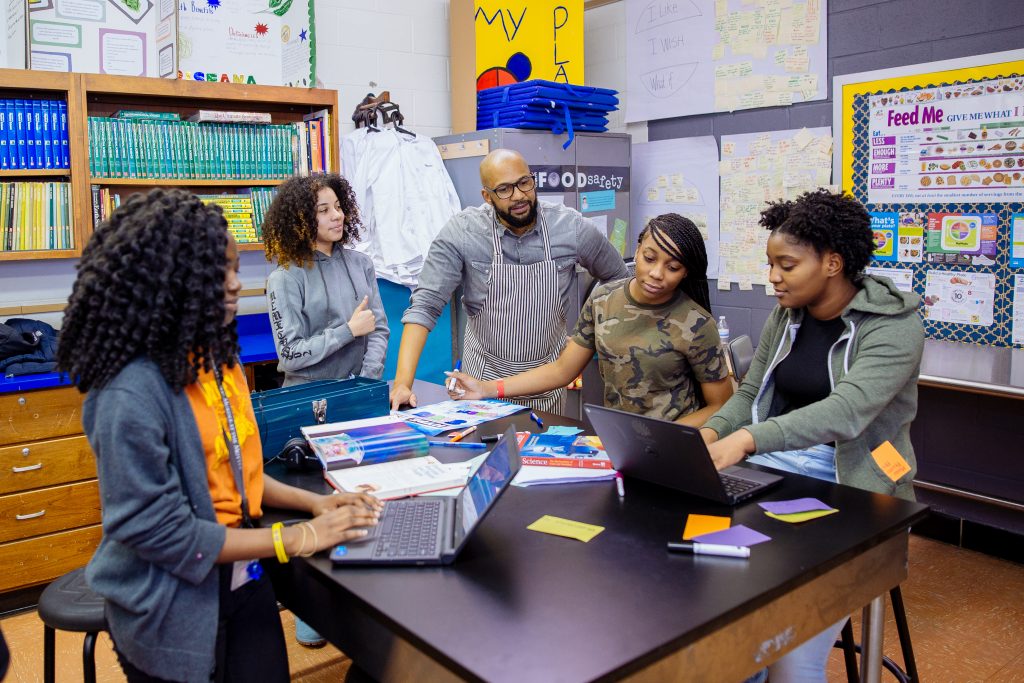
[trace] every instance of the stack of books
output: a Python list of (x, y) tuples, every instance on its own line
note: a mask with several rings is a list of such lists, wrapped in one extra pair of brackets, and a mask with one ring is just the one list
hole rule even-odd
[(93, 226), (94, 230), (98, 227), (100, 223), (107, 220), (116, 208), (121, 205), (121, 200), (120, 196), (109, 189), (95, 185), (94, 184), (91, 188), (93, 207)]
[(262, 226), (265, 215), (277, 193), (277, 187), (254, 187), (249, 189), (252, 200), (253, 216), (253, 223), (256, 229), (256, 235), (258, 240), (262, 241)]
[(67, 123), (67, 104), (62, 101), (44, 100), (0, 99), (0, 169), (55, 169), (70, 168), (68, 128)]
[(69, 249), (74, 248), (74, 238), (71, 220), (69, 183), (59, 182), (12, 182), (0, 184), (0, 251), (15, 251)]
[(253, 204), (251, 195), (241, 194), (223, 194), (219, 195), (198, 195), (203, 204), (213, 204), (221, 207), (225, 219), (228, 225), (228, 229), (234, 236), (237, 243), (241, 244), (259, 242), (259, 237), (254, 223)]
[(305, 176), (311, 173), (319, 173), (328, 171), (333, 168), (333, 161), (332, 157), (333, 141), (330, 117), (328, 110), (321, 110), (304, 116), (304, 121), (293, 123), (293, 153), (294, 165), (299, 175)]

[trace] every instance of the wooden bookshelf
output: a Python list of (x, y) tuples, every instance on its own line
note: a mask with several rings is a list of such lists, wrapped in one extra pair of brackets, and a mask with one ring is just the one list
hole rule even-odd
[[(13, 169), (0, 172), (0, 182), (68, 179), (71, 186), (71, 214), (75, 248), (62, 250), (1, 251), (0, 261), (78, 258), (93, 229), (92, 185), (107, 187), (124, 199), (127, 195), (157, 187), (196, 188), (199, 193), (209, 192), (210, 188), (269, 187), (280, 185), (285, 180), (261, 178), (237, 179), (216, 179), (95, 177), (90, 174), (88, 126), (88, 116), (108, 116), (121, 109), (131, 109), (174, 112), (186, 117), (199, 109), (268, 112), (276, 125), (302, 121), (304, 115), (325, 109), (330, 113), (331, 170), (337, 172), (340, 166), (339, 121), (336, 90), (328, 90), (101, 75), (0, 69), (0, 98), (65, 100), (67, 105), (70, 169)], [(262, 242), (239, 245), (242, 251), (261, 251)]]
[(102, 178), (92, 177), (90, 183), (95, 185), (153, 187), (168, 187), (172, 186), (183, 187), (262, 187), (277, 186), (284, 183), (286, 179), (172, 179), (168, 178), (158, 179), (126, 178)]

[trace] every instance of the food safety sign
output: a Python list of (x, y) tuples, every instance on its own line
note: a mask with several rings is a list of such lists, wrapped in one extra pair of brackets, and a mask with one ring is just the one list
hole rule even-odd
[(990, 201), (1010, 202), (1024, 200), (1024, 77), (1013, 77), (956, 85), (870, 96), (870, 151), (868, 175), (868, 203), (924, 203)]

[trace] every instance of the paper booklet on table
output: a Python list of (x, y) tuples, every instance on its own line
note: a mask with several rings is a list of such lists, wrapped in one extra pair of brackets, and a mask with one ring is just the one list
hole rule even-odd
[(593, 436), (560, 435), (552, 434), (533, 434), (522, 432), (517, 434), (520, 448), (522, 466), (512, 484), (520, 487), (544, 484), (555, 484), (611, 480), (616, 474), (598, 438)]
[(429, 445), (425, 436), (398, 418), (389, 415), (381, 417), (302, 427), (301, 432), (326, 470), (382, 463), (427, 455), (429, 451)]
[(508, 416), (527, 408), (524, 406), (495, 399), (483, 399), (479, 400), (449, 400), (394, 413), (401, 419), (427, 435), (434, 436), (453, 429), (463, 429)]
[(442, 463), (432, 456), (417, 458), (337, 470), (326, 470), (324, 474), (328, 483), (338, 490), (348, 492), (365, 492), (384, 500), (434, 492), (463, 487), (466, 483), (470, 469), (460, 462), (453, 466)]

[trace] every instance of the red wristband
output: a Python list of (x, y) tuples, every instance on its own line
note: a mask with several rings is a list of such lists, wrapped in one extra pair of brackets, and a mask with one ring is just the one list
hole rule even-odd
[(504, 381), (505, 380), (501, 379), (496, 380), (497, 396), (498, 399), (503, 399), (505, 396)]

